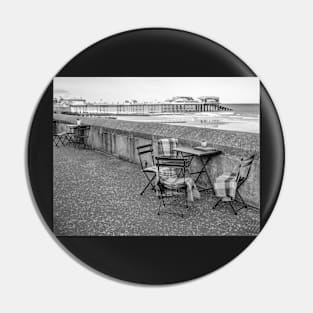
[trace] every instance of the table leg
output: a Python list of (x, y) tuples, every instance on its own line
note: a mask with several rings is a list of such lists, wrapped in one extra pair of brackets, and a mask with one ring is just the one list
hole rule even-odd
[[(200, 192), (203, 191), (211, 190), (213, 189), (213, 185), (210, 178), (209, 174), (206, 168), (207, 165), (210, 160), (210, 156), (207, 156), (207, 159), (205, 163), (203, 159), (205, 157), (198, 156), (202, 165), (202, 167), (200, 171), (196, 172), (192, 172), (189, 170), (190, 175), (193, 175), (198, 174), (194, 180), (194, 181), (197, 185), (197, 183), (202, 174), (205, 173), (207, 177), (208, 181), (209, 188), (204, 188), (206, 187), (198, 186), (201, 188)], [(189, 158), (188, 163), (188, 169), (190, 168), (195, 155), (185, 154), (183, 152), (179, 151), (179, 153), (182, 157), (186, 157)]]
[(211, 187), (207, 188), (202, 188), (202, 189), (198, 191), (202, 191), (211, 190), (213, 189), (213, 186), (210, 177), (206, 168), (207, 165), (210, 160), (210, 157), (207, 158), (206, 162), (203, 161), (203, 157), (199, 157), (200, 161), (202, 165), (202, 167), (201, 169), (198, 173), (197, 171), (198, 175), (195, 180), (195, 183), (197, 183), (197, 182), (203, 173), (205, 173), (208, 179), (208, 185)]

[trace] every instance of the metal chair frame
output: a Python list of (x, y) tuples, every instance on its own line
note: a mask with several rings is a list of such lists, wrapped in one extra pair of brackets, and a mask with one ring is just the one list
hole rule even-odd
[(56, 124), (58, 122), (54, 121), (53, 122), (53, 142), (57, 148), (58, 146), (59, 148), (59, 144), (65, 146), (68, 141), (68, 138), (66, 132), (62, 132), (58, 133), (57, 131)]
[(157, 182), (157, 186), (159, 191), (158, 195), (159, 201), (159, 206), (157, 214), (159, 215), (162, 213), (178, 215), (183, 217), (186, 215), (173, 212), (161, 211), (162, 204), (165, 209), (165, 203), (164, 199), (169, 197), (173, 197), (173, 195), (165, 195), (168, 190), (177, 192), (182, 191), (185, 197), (185, 204), (186, 210), (190, 210), (189, 209), (187, 194), (187, 186), (185, 182), (186, 174), (187, 169), (188, 159), (184, 158), (162, 157), (156, 157), (156, 163), (158, 174), (160, 176), (160, 168), (174, 168), (178, 169), (178, 173), (179, 177), (184, 178), (184, 183), (182, 187), (176, 188), (169, 188), (162, 183), (160, 179)]
[[(153, 183), (156, 177), (156, 173), (157, 169), (156, 168), (154, 155), (153, 144), (152, 143), (143, 145), (137, 147), (137, 151), (141, 167), (141, 169), (148, 181), (147, 185), (144, 188), (139, 195), (143, 195), (150, 185), (152, 189), (151, 190), (156, 191), (154, 183)], [(151, 161), (151, 165), (149, 167), (147, 161), (144, 161), (142, 157), (142, 156), (146, 154), (150, 154)], [(159, 139), (158, 144), (159, 145), (160, 144), (160, 140)], [(176, 154), (177, 156), (177, 152), (175, 152)]]
[[(223, 202), (227, 202), (230, 206), (234, 214), (237, 215), (237, 214), (240, 210), (244, 208), (248, 208), (247, 204), (243, 199), (239, 191), (239, 189), (247, 179), (249, 175), (251, 167), (255, 157), (255, 155), (251, 155), (250, 157), (246, 158), (241, 158), (238, 170), (236, 176), (237, 187), (236, 189), (235, 198), (228, 201)], [(222, 202), (222, 198), (220, 198), (215, 204), (212, 209), (216, 209), (218, 205)], [(238, 209), (235, 209), (233, 203), (236, 202), (243, 205)], [(246, 174), (242, 177), (240, 174), (241, 169), (243, 169), (246, 168)]]
[[(153, 191), (155, 191), (154, 180), (156, 176), (156, 170), (154, 158), (153, 149), (153, 145), (151, 144), (145, 144), (147, 145), (142, 145), (137, 147), (137, 150), (141, 168), (142, 171), (148, 181), (148, 182), (140, 194), (142, 196), (149, 186), (151, 186)], [(147, 160), (143, 160), (142, 156), (149, 154), (150, 154), (151, 162), (151, 166), (148, 166), (148, 164)], [(148, 175), (153, 174), (152, 177)], [(152, 168), (155, 167), (155, 170)]]
[(68, 145), (74, 145), (75, 143), (75, 132), (74, 128), (69, 128), (71, 129), (67, 129), (67, 133), (66, 131), (68, 140)]
[(88, 135), (86, 135), (86, 132), (90, 130), (90, 126), (87, 126), (83, 125), (81, 126), (77, 126), (77, 128), (75, 128), (73, 137), (71, 138), (71, 142), (75, 147), (79, 147), (81, 146), (84, 148), (89, 148), (88, 144), (86, 142), (87, 138), (88, 140)]

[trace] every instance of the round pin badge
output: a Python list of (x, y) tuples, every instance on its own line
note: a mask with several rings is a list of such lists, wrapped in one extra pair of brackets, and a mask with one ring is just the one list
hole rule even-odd
[(166, 284), (187, 281), (209, 273), (225, 265), (239, 255), (259, 234), (272, 212), (280, 190), (284, 168), (284, 144), (281, 126), (275, 107), (267, 91), (254, 72), (240, 59), (230, 51), (217, 43), (195, 34), (173, 29), (151, 28), (124, 32), (102, 40), (78, 54), (57, 73), (43, 94), (32, 121), (28, 145), (28, 171), (33, 194), (42, 217), (52, 233), (69, 253), (96, 271), (124, 281), (147, 284)]

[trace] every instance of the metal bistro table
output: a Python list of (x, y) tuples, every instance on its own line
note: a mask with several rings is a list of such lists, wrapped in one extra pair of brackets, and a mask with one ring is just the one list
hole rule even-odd
[[(206, 166), (212, 157), (213, 156), (221, 153), (221, 151), (213, 149), (205, 150), (200, 150), (190, 147), (180, 146), (174, 149), (174, 150), (178, 152), (182, 157), (186, 157), (189, 159), (188, 162), (188, 167), (190, 167), (193, 160), (196, 157), (201, 161), (202, 167), (200, 171), (196, 172), (190, 172), (191, 176), (197, 174), (196, 179), (195, 177), (194, 182), (202, 189), (199, 189), (200, 192), (205, 191), (212, 190), (213, 186), (208, 172), (206, 168)], [(206, 175), (208, 179), (208, 185), (210, 186), (202, 186), (198, 184), (197, 183), (202, 174)]]

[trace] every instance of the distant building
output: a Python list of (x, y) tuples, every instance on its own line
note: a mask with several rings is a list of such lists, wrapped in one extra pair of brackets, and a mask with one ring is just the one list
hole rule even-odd
[(132, 99), (130, 100), (124, 100), (124, 104), (128, 104), (126, 105), (132, 104), (136, 104), (139, 102), (136, 100)]
[(202, 101), (200, 102), (209, 103), (219, 103), (219, 97), (207, 96), (203, 96), (198, 98)]
[(83, 106), (87, 104), (85, 99), (79, 98), (73, 98), (65, 99), (61, 97), (59, 99), (55, 98), (53, 100), (53, 108), (54, 112), (62, 113), (63, 112), (72, 112), (71, 107), (79, 106)]
[(173, 103), (183, 103), (188, 104), (193, 103), (197, 103), (201, 102), (200, 100), (196, 99), (192, 98), (194, 97), (182, 96), (176, 96), (172, 98), (167, 100), (166, 102)]
[(69, 99), (62, 99), (63, 103), (65, 103), (65, 104), (70, 106), (74, 106), (79, 105), (77, 106), (84, 105), (86, 104), (86, 100), (81, 98), (71, 98)]

